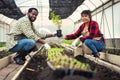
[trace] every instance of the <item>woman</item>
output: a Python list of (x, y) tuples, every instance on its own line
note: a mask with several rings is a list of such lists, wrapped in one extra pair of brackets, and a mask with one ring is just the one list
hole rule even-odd
[[(63, 38), (69, 40), (78, 38), (78, 36), (80, 41), (81, 41), (89, 48), (92, 50), (94, 57), (99, 57), (100, 56), (99, 52), (105, 49), (105, 43), (103, 35), (100, 30), (97, 22), (92, 20), (92, 18), (90, 10), (84, 10), (81, 14), (81, 18), (83, 22), (83, 23), (78, 29), (75, 33), (64, 36)], [(80, 36), (82, 35), (82, 37), (79, 37)]]

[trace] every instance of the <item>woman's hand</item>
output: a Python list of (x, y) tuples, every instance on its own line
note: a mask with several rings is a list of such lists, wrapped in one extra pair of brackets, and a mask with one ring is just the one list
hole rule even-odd
[(80, 47), (82, 44), (82, 40), (81, 42), (80, 38), (77, 38), (73, 41), (72, 46), (75, 47), (76, 47), (78, 43), (79, 42), (80, 42), (79, 45)]
[(59, 38), (63, 39), (67, 39), (66, 36), (62, 36)]
[(77, 38), (73, 41), (72, 46), (75, 47), (76, 47), (79, 40), (79, 38)]

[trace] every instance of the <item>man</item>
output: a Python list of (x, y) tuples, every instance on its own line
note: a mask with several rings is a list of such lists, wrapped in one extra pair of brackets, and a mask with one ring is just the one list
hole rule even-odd
[[(36, 42), (37, 42), (47, 45), (44, 39), (49, 37), (53, 37), (55, 35), (51, 34), (41, 34), (35, 30), (33, 23), (36, 19), (38, 14), (38, 10), (35, 8), (31, 8), (28, 10), (28, 14), (27, 12), (26, 16), (23, 17), (18, 20), (16, 24), (12, 29), (9, 35), (9, 39), (11, 40), (8, 40), (8, 44), (7, 46), (9, 51), (12, 52), (17, 52), (16, 57), (15, 55), (14, 59), (16, 63), (17, 64), (21, 65), (24, 64), (26, 59), (25, 60), (25, 56), (29, 53), (34, 49), (36, 45), (35, 46)], [(48, 46), (49, 48), (49, 45)]]

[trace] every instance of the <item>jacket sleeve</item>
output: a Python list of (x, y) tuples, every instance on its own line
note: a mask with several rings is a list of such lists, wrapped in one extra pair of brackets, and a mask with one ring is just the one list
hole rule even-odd
[(34, 33), (41, 38), (45, 38), (46, 36), (46, 34), (39, 32), (33, 27), (35, 26), (32, 26)]
[(89, 39), (94, 39), (92, 38), (97, 37), (99, 29), (98, 23), (96, 22), (92, 23), (91, 23), (89, 27), (89, 31), (88, 29), (89, 33), (89, 35), (81, 37), (80, 38), (81, 41), (84, 42), (84, 40)]
[(82, 27), (81, 25), (76, 32), (72, 34), (66, 35), (66, 36), (68, 40), (75, 39), (81, 35)]

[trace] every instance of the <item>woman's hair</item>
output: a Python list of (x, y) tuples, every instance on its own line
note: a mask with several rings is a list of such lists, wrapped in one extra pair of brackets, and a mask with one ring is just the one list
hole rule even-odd
[(32, 10), (36, 10), (38, 12), (37, 8), (29, 8), (28, 13), (32, 12)]
[(85, 10), (81, 12), (81, 17), (83, 14), (87, 14), (90, 18), (90, 22), (92, 20), (91, 11), (89, 10)]

